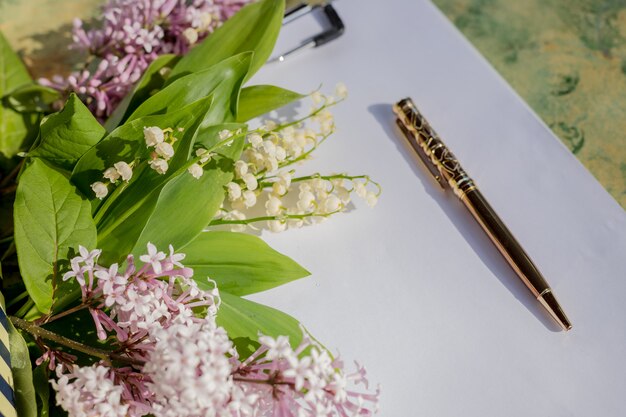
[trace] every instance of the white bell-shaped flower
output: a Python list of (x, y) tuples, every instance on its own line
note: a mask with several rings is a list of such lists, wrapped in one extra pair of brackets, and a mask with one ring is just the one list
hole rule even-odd
[(226, 187), (227, 187), (228, 197), (231, 202), (240, 198), (242, 194), (242, 190), (240, 185), (234, 182), (229, 182), (231, 183), (228, 183)]
[(159, 158), (152, 160), (149, 163), (150, 167), (158, 173), (162, 175), (166, 173), (169, 167), (169, 166), (166, 160)]
[(95, 195), (98, 199), (103, 199), (108, 194), (108, 190), (107, 185), (101, 182), (98, 181), (91, 184), (91, 189), (94, 191)]
[(121, 176), (122, 180), (127, 182), (132, 178), (133, 172), (131, 166), (127, 163), (123, 161), (120, 161), (116, 163), (115, 162), (114, 167), (119, 174)]
[(155, 150), (157, 154), (167, 160), (171, 159), (172, 158), (174, 154), (174, 150), (171, 144), (167, 142), (161, 142), (156, 145)]
[(115, 183), (120, 177), (120, 172), (119, 174), (118, 170), (113, 167), (109, 167), (104, 171), (103, 176), (104, 178), (109, 180), (111, 183)]
[(164, 134), (163, 130), (158, 127), (155, 126), (151, 127), (144, 127), (144, 137), (147, 147), (153, 147), (160, 143), (164, 141)]
[(195, 178), (198, 179), (203, 175), (204, 171), (202, 167), (198, 164), (193, 164), (188, 168), (188, 172)]

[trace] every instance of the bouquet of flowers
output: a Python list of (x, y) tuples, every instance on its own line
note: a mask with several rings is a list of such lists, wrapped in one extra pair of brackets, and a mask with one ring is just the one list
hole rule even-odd
[(111, 0), (104, 8), (102, 28), (85, 30), (80, 22), (74, 26), (75, 42), (91, 54), (84, 67), (68, 77), (34, 81), (0, 34), (0, 162), (2, 286), (0, 318), (10, 340), (1, 344), (10, 350), (10, 372), (0, 375), (14, 384), (3, 394), (21, 417), (52, 416), (88, 417), (323, 416), (370, 416), (377, 410), (378, 390), (370, 391), (362, 365), (350, 371), (289, 315), (242, 297), (307, 276), (307, 270), (252, 235), (237, 232), (260, 225), (276, 232), (318, 221), (346, 209), (355, 193), (374, 206), (381, 188), (366, 175), (330, 174), (296, 175), (295, 168), (335, 131), (329, 108), (346, 98), (345, 86), (339, 85), (334, 97), (312, 92), (312, 110), (301, 119), (287, 120), (263, 116), (306, 96), (275, 86), (246, 84), (269, 57), (280, 28), (285, 8), (281, 0), (261, 0), (239, 9), (245, 2)]

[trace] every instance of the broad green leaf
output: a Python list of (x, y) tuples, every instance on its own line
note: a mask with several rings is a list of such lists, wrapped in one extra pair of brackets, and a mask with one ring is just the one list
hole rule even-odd
[(38, 417), (49, 417), (50, 388), (49, 379), (49, 372), (47, 368), (47, 363), (43, 363), (42, 365), (37, 366), (33, 372), (33, 379), (34, 387), (37, 397)]
[(4, 104), (16, 111), (22, 113), (30, 113), (34, 112), (39, 113), (51, 112), (51, 104), (60, 98), (60, 94), (57, 90), (34, 83), (30, 83), (21, 86), (15, 89), (3, 97)]
[(259, 333), (274, 337), (281, 335), (288, 336), (291, 344), (294, 348), (298, 346), (302, 340), (302, 331), (297, 320), (287, 314), (273, 308), (225, 292), (220, 290), (221, 303), (217, 315), (217, 324), (225, 328), (230, 338), (234, 343), (241, 357), (246, 358), (259, 347), (258, 338)]
[[(229, 146), (223, 146), (215, 151), (217, 155), (210, 160), (204, 167), (204, 174), (198, 179), (194, 178), (190, 173), (184, 172), (167, 183), (159, 195), (155, 208), (144, 228), (132, 252), (136, 255), (145, 253), (147, 243), (151, 242), (159, 248), (166, 248), (171, 244), (175, 248), (180, 248), (194, 239), (210, 222), (214, 217), (224, 198), (224, 186), (232, 180), (234, 161), (239, 158), (243, 147), (243, 140), (236, 140)], [(215, 144), (219, 139), (219, 131), (226, 128), (232, 131), (245, 128), (245, 125), (226, 124), (213, 126), (209, 129), (202, 129), (198, 134), (203, 136), (202, 144), (208, 148)]]
[(8, 325), (11, 360), (11, 369), (14, 383), (15, 403), (18, 417), (38, 417), (35, 389), (33, 382), (33, 375), (27, 343), (22, 336), (14, 327), (10, 321), (7, 321)]
[(29, 152), (29, 156), (42, 158), (61, 168), (71, 171), (81, 157), (105, 136), (106, 132), (88, 109), (75, 94), (71, 94), (64, 108), (59, 112), (51, 115), (42, 122), (40, 129), (40, 138), (35, 148)]
[[(198, 279), (199, 285), (203, 286), (202, 279), (207, 276), (216, 282), (219, 290), (240, 296), (267, 290), (309, 275), (308, 271), (288, 257), (274, 250), (261, 239), (252, 235), (241, 233), (215, 231), (202, 233), (179, 251), (186, 254), (184, 262), (187, 267), (193, 268), (194, 274)], [(206, 289), (208, 284), (204, 283)]]
[(167, 78), (167, 71), (163, 72), (168, 68), (171, 69), (180, 58), (179, 56), (172, 54), (166, 54), (158, 57), (150, 64), (134, 88), (117, 107), (113, 113), (105, 123), (105, 128), (109, 131), (111, 131), (126, 120), (131, 113), (135, 111), (138, 106), (162, 88)]
[[(32, 136), (36, 123), (37, 115), (23, 115), (8, 107), (0, 103), (0, 156), (7, 158), (13, 157)], [(12, 51), (10, 46), (0, 31), (0, 98), (4, 96), (20, 86), (30, 83), (31, 79), (25, 67), (16, 54)]]
[(15, 240), (20, 270), (26, 289), (38, 308), (43, 313), (48, 313), (53, 303), (53, 288), (60, 283), (60, 269), (67, 264), (70, 256), (77, 252), (79, 244), (92, 249), (96, 244), (96, 229), (90, 214), (90, 204), (76, 189), (63, 174), (48, 165), (42, 160), (34, 159), (21, 175), (17, 190), (14, 208)]
[[(222, 160), (212, 160), (206, 167), (204, 175), (198, 179), (185, 172), (170, 181), (166, 184), (158, 197), (155, 207), (132, 251), (136, 255), (145, 253), (148, 241), (154, 244), (164, 251), (170, 243), (174, 248), (180, 248), (196, 237), (207, 225), (217, 212), (224, 197), (223, 187), (232, 177), (231, 171), (232, 163)], [(228, 166), (221, 168), (220, 165), (224, 163)]]
[(170, 83), (179, 77), (205, 69), (223, 60), (243, 52), (252, 51), (254, 55), (246, 80), (250, 79), (255, 72), (267, 61), (272, 51), (282, 25), (284, 14), (284, 0), (263, 0), (246, 6), (182, 58), (174, 68), (168, 81)]
[(271, 85), (257, 85), (248, 87), (242, 89), (239, 99), (239, 104), (237, 114), (237, 122), (246, 122), (252, 119), (284, 106), (305, 96), (295, 92)]
[(209, 95), (213, 95), (215, 103), (203, 125), (208, 126), (234, 120), (237, 108), (237, 100), (243, 80), (249, 68), (251, 59), (251, 53), (246, 52), (227, 59), (207, 69), (180, 78), (163, 89), (140, 105), (127, 120), (133, 120), (139, 117), (154, 114), (161, 114), (184, 106)]

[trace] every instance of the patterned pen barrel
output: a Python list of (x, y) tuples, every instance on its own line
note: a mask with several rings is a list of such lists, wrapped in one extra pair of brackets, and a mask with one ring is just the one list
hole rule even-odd
[(571, 323), (556, 299), (548, 283), (525, 251), (480, 192), (473, 181), (461, 166), (455, 156), (450, 151), (418, 110), (410, 98), (406, 98), (395, 104), (393, 110), (397, 117), (396, 121), (409, 143), (441, 186), (449, 185), (456, 195), (463, 203), (516, 273), (551, 316), (564, 330), (568, 330), (572, 327)]

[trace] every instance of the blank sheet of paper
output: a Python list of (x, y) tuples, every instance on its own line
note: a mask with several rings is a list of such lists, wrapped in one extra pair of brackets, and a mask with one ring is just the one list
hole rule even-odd
[[(370, 380), (382, 384), (381, 416), (481, 416), (586, 416), (623, 417), (626, 410), (626, 214), (514, 92), (430, 2), (402, 0), (345, 0), (334, 3), (346, 26), (346, 33), (339, 39), (323, 47), (301, 53), (284, 62), (265, 66), (251, 84), (271, 83), (306, 93), (322, 84), (327, 92), (340, 80), (348, 84), (349, 100), (333, 109), (338, 131), (314, 153), (315, 159), (298, 168), (302, 173), (347, 171), (353, 174), (367, 173), (380, 182), (384, 190), (378, 205), (371, 209), (359, 201), (349, 214), (335, 216), (322, 224), (280, 234), (262, 233), (272, 246), (295, 259), (312, 272), (312, 276), (250, 298), (286, 311), (303, 322), (317, 338), (348, 361), (356, 359), (368, 366)], [(445, 141), (544, 274), (573, 323), (573, 330), (565, 334), (554, 324), (451, 192), (440, 189), (403, 141), (395, 127), (391, 104), (409, 95)], [(291, 23), (280, 41), (284, 44), (310, 35), (317, 22)]]

